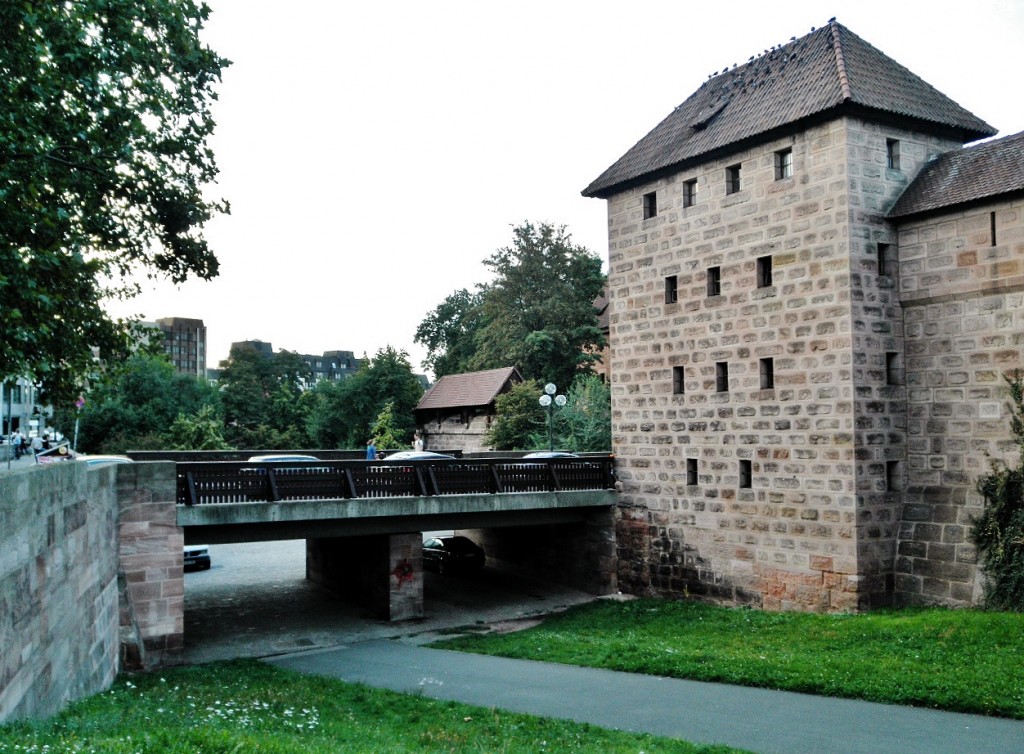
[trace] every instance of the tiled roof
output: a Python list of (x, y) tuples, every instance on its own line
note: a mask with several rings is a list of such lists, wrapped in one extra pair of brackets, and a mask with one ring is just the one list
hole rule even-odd
[(443, 376), (423, 395), (415, 410), (485, 406), (491, 403), (510, 380), (521, 383), (522, 379), (515, 367), (502, 368), (462, 374)]
[(686, 165), (803, 120), (820, 118), (844, 112), (913, 120), (921, 129), (933, 128), (956, 135), (964, 143), (996, 134), (993, 128), (835, 21), (807, 35), (772, 49), (740, 66), (726, 69), (711, 78), (581, 193), (585, 196), (606, 197), (630, 185)]
[(1006, 194), (1024, 191), (1024, 131), (1004, 138), (945, 153), (925, 165), (915, 179), (905, 190), (889, 213), (889, 217), (900, 217), (939, 209), (956, 204), (961, 204)]

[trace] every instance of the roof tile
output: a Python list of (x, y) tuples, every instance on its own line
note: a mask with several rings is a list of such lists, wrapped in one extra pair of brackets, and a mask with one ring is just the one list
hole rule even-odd
[(521, 382), (522, 378), (515, 366), (496, 369), (443, 376), (424, 394), (416, 407), (416, 410), (481, 406), (485, 406), (491, 403), (510, 380)]

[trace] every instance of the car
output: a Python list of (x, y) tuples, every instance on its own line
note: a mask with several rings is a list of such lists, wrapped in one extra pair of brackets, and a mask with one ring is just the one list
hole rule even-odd
[(535, 451), (524, 455), (521, 457), (526, 459), (545, 458), (574, 458), (579, 457), (576, 453), (565, 451)]
[(440, 574), (448, 572), (460, 572), (479, 571), (484, 565), (486, 560), (485, 551), (469, 538), (459, 535), (452, 536), (430, 537), (423, 542), (423, 568), (427, 570), (433, 570)]
[(107, 455), (100, 454), (96, 455), (78, 455), (77, 460), (85, 462), (90, 467), (102, 466), (115, 464), (132, 463), (132, 459), (126, 456), (120, 455)]
[(452, 456), (429, 451), (422, 451), (408, 450), (406, 451), (397, 451), (386, 455), (378, 459), (384, 461), (408, 461), (431, 460), (452, 460)]
[(321, 460), (311, 455), (297, 454), (265, 454), (248, 457), (248, 462), (295, 462), (318, 461)]
[(208, 545), (185, 545), (183, 549), (184, 560), (183, 563), (185, 570), (207, 570), (211, 568), (211, 559)]

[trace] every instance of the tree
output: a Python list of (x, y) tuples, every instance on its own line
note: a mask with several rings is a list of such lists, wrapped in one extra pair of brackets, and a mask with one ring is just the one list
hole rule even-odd
[(982, 516), (974, 523), (971, 534), (981, 556), (982, 569), (988, 579), (985, 588), (986, 605), (995, 609), (1024, 610), (1024, 378), (1018, 372), (1012, 379), (1007, 377), (1012, 401), (1011, 432), (1019, 451), (1015, 467), (992, 459), (990, 473), (979, 480), (978, 488), (986, 500)]
[(420, 323), (413, 340), (425, 346), (428, 352), (422, 366), (432, 370), (436, 378), (447, 375), (463, 373), (469, 370), (476, 349), (475, 338), (482, 324), (479, 293), (471, 293), (464, 288), (450, 295)]
[(177, 372), (164, 355), (155, 356), (141, 353), (131, 357), (108, 374), (86, 394), (86, 401), (80, 413), (78, 449), (88, 453), (104, 452), (117, 453), (132, 449), (158, 449), (166, 446), (165, 434), (179, 415), (192, 416), (199, 415), (205, 407), (216, 414), (219, 398), (218, 390), (206, 381)]
[(165, 435), (169, 447), (176, 450), (227, 450), (231, 448), (223, 438), (224, 426), (222, 421), (212, 406), (205, 406), (194, 416), (187, 416), (183, 414), (179, 414)]
[(564, 226), (523, 224), (513, 228), (513, 246), (499, 250), (483, 263), (494, 272), (494, 280), (472, 295), (463, 289), (451, 295), (420, 323), (415, 339), (429, 348), (425, 366), (433, 366), (437, 375), (510, 366), (517, 366), (524, 377), (569, 386), (577, 374), (588, 370), (597, 359), (605, 341), (593, 303), (606, 285), (599, 258), (584, 248), (573, 244)]
[(394, 402), (389, 401), (377, 416), (370, 430), (369, 436), (373, 438), (375, 446), (380, 450), (391, 450), (405, 447), (406, 443), (402, 437), (402, 431), (398, 428), (394, 408)]
[(194, 0), (78, 0), (74, 2), (26, 1), (0, 3), (0, 98), (0, 283), (4, 312), (4, 336), (0, 341), (0, 377), (26, 376), (40, 383), (51, 402), (74, 400), (93, 363), (93, 346), (107, 362), (124, 359), (131, 349), (130, 323), (112, 320), (101, 305), (110, 296), (132, 296), (139, 287), (124, 280), (138, 271), (180, 282), (194, 275), (207, 280), (217, 275), (217, 260), (199, 233), (214, 213), (227, 211), (227, 204), (205, 200), (200, 191), (218, 172), (206, 141), (215, 126), (209, 106), (216, 97), (213, 88), (227, 62), (198, 41), (210, 9)]
[[(546, 446), (546, 414), (538, 401), (542, 391), (540, 384), (534, 380), (527, 380), (512, 386), (507, 392), (498, 396), (495, 403), (497, 416), (491, 426), (487, 439), (490, 446), (496, 450), (527, 450)], [(544, 442), (537, 445), (536, 438), (542, 429), (544, 432)]]
[(595, 374), (587, 374), (578, 376), (567, 392), (567, 402), (565, 406), (557, 410), (555, 416), (555, 434), (557, 447), (576, 452), (592, 452), (611, 451), (611, 415), (609, 386)]
[(373, 433), (373, 425), (388, 403), (392, 403), (394, 437), (400, 446), (410, 442), (415, 425), (413, 412), (423, 393), (423, 386), (413, 373), (407, 353), (388, 346), (380, 351), (370, 360), (366, 361), (356, 374), (335, 384), (318, 386), (314, 392), (308, 427), (312, 440), (323, 447), (361, 448)]
[(244, 449), (302, 448), (309, 440), (306, 430), (310, 400), (304, 395), (303, 386), (311, 374), (308, 366), (296, 353), (285, 351), (269, 354), (262, 353), (250, 343), (233, 346), (226, 361), (221, 364), (222, 369), (219, 381), (224, 409), (226, 440), (233, 446)]

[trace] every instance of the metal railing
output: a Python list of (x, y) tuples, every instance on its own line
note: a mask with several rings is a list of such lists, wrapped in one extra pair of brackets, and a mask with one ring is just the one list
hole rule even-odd
[(231, 462), (177, 463), (177, 504), (185, 505), (413, 496), (487, 494), (518, 492), (546, 492), (566, 490), (607, 489), (614, 487), (614, 459), (611, 455), (544, 459), (490, 458), (401, 461), (333, 461)]

